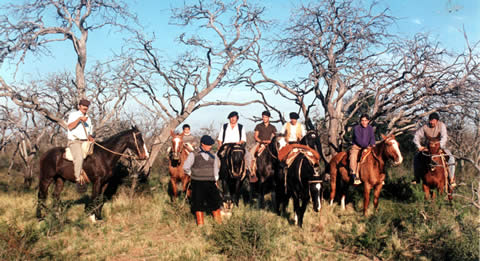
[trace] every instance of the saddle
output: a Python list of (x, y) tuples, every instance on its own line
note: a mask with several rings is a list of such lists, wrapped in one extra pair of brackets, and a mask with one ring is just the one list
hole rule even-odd
[(320, 160), (320, 156), (317, 151), (316, 151), (309, 147), (305, 145), (297, 144), (289, 144), (285, 146), (278, 152), (278, 158), (281, 162), (285, 162), (288, 168), (292, 164), (294, 160), (299, 154), (303, 154), (309, 161), (312, 165), (318, 164)]
[[(93, 154), (93, 148), (94, 143), (89, 141), (87, 141), (82, 143), (82, 155), (83, 159), (92, 154)], [(64, 160), (73, 161), (73, 157), (71, 153), (71, 151), (69, 147), (66, 147), (65, 149), (65, 153), (63, 155)]]

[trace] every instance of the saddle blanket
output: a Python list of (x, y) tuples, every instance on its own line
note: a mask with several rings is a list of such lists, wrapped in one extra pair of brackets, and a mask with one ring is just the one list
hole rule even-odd
[[(84, 159), (89, 155), (91, 155), (93, 152), (93, 143), (94, 142), (86, 141), (82, 143), (82, 155)], [(64, 159), (65, 159), (69, 161), (73, 161), (73, 157), (71, 153), (71, 151), (69, 147), (66, 147), (64, 155)]]

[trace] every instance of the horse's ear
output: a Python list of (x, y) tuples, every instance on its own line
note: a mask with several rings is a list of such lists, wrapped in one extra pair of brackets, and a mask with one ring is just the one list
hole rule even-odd
[(171, 130), (171, 133), (170, 133), (172, 137), (176, 135), (175, 134), (173, 130)]
[(383, 134), (381, 134), (382, 139), (384, 140), (388, 137)]

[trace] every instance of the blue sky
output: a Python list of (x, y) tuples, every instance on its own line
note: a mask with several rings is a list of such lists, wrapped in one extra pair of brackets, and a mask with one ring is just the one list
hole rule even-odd
[[(472, 43), (480, 40), (480, 1), (476, 0), (417, 0), (387, 1), (380, 1), (380, 8), (390, 8), (390, 14), (400, 19), (392, 29), (405, 37), (410, 36), (418, 32), (428, 32), (446, 48), (458, 51), (463, 50), (464, 44), (462, 29), (464, 27)], [(159, 40), (156, 47), (163, 49), (166, 57), (175, 58), (175, 50), (178, 43), (174, 40), (184, 29), (170, 24), (170, 7), (181, 5), (184, 1), (170, 0), (139, 0), (137, 1), (130, 1), (132, 9), (137, 12), (141, 22), (145, 27), (145, 32), (154, 32)], [(31, 78), (37, 78), (50, 72), (67, 70), (73, 73), (75, 66), (75, 57), (70, 43), (62, 43), (54, 45), (55, 53), (54, 57), (34, 56), (29, 56), (26, 63), (21, 66), (15, 80), (27, 80)], [(113, 52), (119, 52), (123, 36), (111, 31), (103, 31), (90, 34), (88, 42), (88, 64), (93, 65), (97, 60), (101, 61), (111, 56)], [(243, 121), (254, 114), (260, 114), (262, 109), (257, 106), (240, 108), (227, 107), (207, 109), (195, 113), (185, 122), (194, 126), (205, 127), (211, 124), (217, 126), (226, 121), (226, 116), (230, 110), (238, 110)], [(285, 0), (267, 0), (259, 2), (266, 7), (266, 14), (269, 19), (287, 21), (291, 7), (298, 5), (299, 1)], [(13, 83), (13, 68), (5, 64), (0, 67), (0, 73), (9, 83)], [(228, 100), (233, 96), (233, 90), (217, 92), (215, 99)], [(249, 96), (247, 90), (240, 92), (235, 89), (235, 97)], [(246, 121), (247, 130), (253, 129), (254, 123)], [(206, 122), (204, 115), (211, 115), (215, 113), (217, 117), (209, 117)], [(285, 107), (286, 115), (294, 107)], [(277, 130), (281, 127), (277, 125)], [(210, 120), (216, 118), (219, 120)]]

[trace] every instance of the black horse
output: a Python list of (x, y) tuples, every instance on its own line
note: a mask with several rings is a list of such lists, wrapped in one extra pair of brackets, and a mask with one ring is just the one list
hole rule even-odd
[[(103, 205), (103, 194), (107, 188), (110, 180), (113, 175), (113, 170), (123, 153), (127, 148), (135, 152), (140, 159), (146, 159), (148, 155), (142, 135), (136, 127), (132, 127), (132, 129), (121, 132), (109, 138), (104, 141), (94, 145), (93, 154), (89, 156), (84, 160), (83, 169), (93, 185), (92, 193), (90, 202), (86, 206), (86, 211), (89, 212), (91, 220), (101, 219), (101, 212)], [(65, 147), (56, 147), (49, 150), (41, 157), (40, 162), (39, 190), (38, 194), (37, 217), (41, 219), (45, 215), (42, 213), (47, 198), (49, 186), (55, 181), (55, 187), (54, 194), (55, 202), (59, 201), (60, 194), (66, 180), (75, 182), (74, 170), (72, 161), (64, 159)]]
[(307, 156), (308, 152), (306, 149), (297, 154), (290, 166), (286, 168), (286, 174), (284, 173), (279, 175), (277, 187), (277, 213), (281, 213), (281, 209), (285, 212), (289, 199), (293, 198), (295, 217), (294, 222), (300, 227), (302, 227), (304, 214), (310, 198), (312, 198), (313, 208), (316, 213), (321, 209), (321, 187), (322, 181), (318, 165), (318, 162), (311, 162), (310, 156)]
[(276, 184), (278, 180), (280, 169), (281, 171), (280, 163), (278, 159), (278, 137), (283, 138), (281, 134), (277, 134), (277, 136), (274, 136), (269, 144), (265, 145), (265, 147), (257, 157), (256, 162), (256, 175), (258, 178), (258, 182), (252, 183), (250, 184), (256, 188), (254, 189), (258, 192), (259, 198), (258, 204), (260, 208), (264, 208), (264, 197), (268, 192), (272, 191), (272, 197), (273, 205), (276, 206)]
[(220, 160), (219, 181), (220, 179), (222, 190), (222, 194), (225, 208), (231, 209), (233, 203), (238, 206), (240, 195), (240, 190), (245, 179), (247, 170), (244, 158), (246, 152), (245, 148), (245, 144), (228, 143), (222, 145), (218, 153)]
[(320, 155), (321, 151), (321, 143), (320, 138), (316, 130), (309, 130), (303, 138), (301, 139), (300, 144), (306, 145), (318, 152)]

